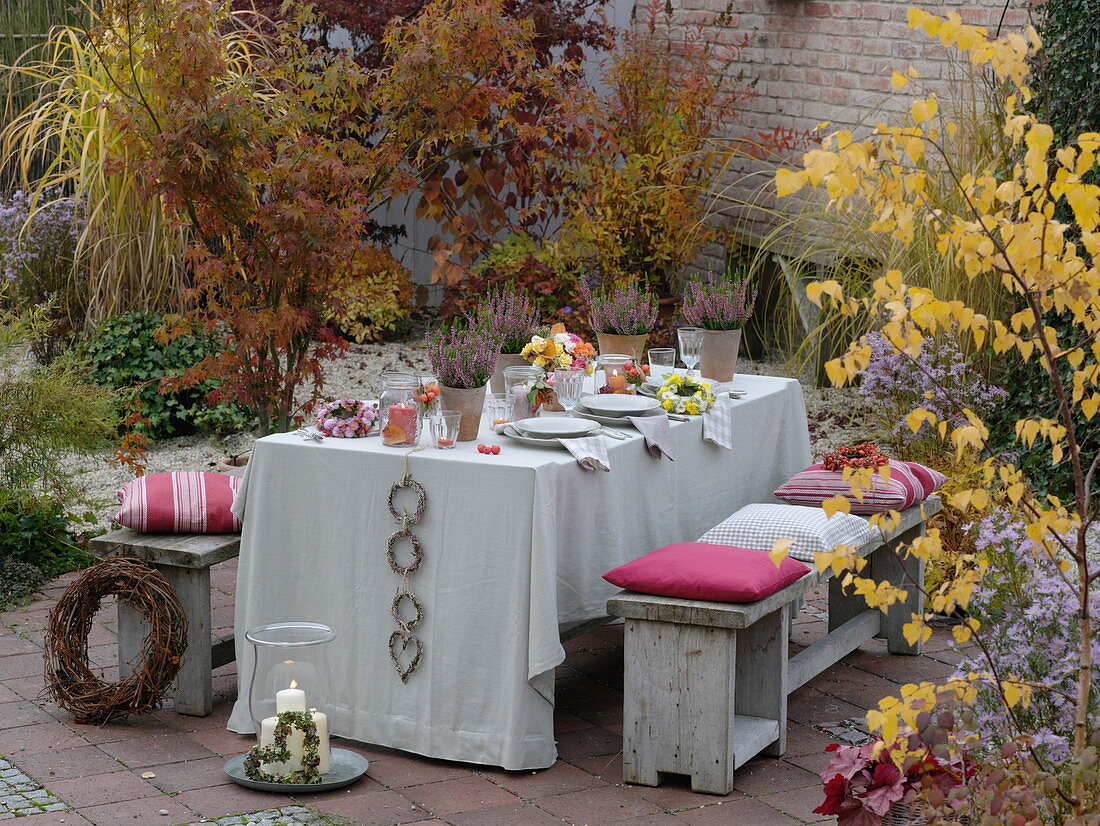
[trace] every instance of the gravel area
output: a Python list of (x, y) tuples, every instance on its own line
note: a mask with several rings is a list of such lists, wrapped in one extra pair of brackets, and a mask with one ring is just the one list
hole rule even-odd
[[(326, 398), (376, 398), (381, 390), (380, 376), (386, 370), (429, 370), (419, 334), (410, 340), (366, 345), (353, 345), (343, 358), (330, 361), (326, 366)], [(805, 379), (803, 383), (812, 444), (815, 457), (837, 445), (870, 436), (873, 430), (856, 394), (850, 389), (816, 388)], [(251, 434), (241, 434), (224, 439), (201, 436), (179, 437), (158, 441), (148, 450), (147, 473), (190, 470), (213, 470), (218, 459), (248, 450), (254, 438)], [(72, 473), (79, 474), (100, 528), (106, 529), (117, 508), (116, 491), (133, 477), (127, 469), (108, 465), (103, 456), (74, 459)], [(783, 364), (777, 362), (741, 360), (738, 365), (739, 372), (770, 375), (793, 375)]]

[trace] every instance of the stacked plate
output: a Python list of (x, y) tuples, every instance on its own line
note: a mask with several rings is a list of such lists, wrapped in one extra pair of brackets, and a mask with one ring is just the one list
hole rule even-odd
[(604, 425), (628, 425), (630, 416), (654, 416), (665, 415), (656, 399), (638, 395), (618, 394), (593, 394), (582, 397), (575, 409), (575, 415)]
[(521, 443), (539, 447), (563, 447), (560, 440), (588, 436), (600, 429), (596, 422), (566, 417), (545, 417), (543, 418), (528, 418), (507, 424), (501, 429), (504, 434)]

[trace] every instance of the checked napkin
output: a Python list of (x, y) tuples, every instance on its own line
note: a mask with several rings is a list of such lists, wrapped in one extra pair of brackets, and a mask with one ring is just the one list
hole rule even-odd
[(671, 431), (668, 417), (664, 415), (659, 416), (629, 417), (630, 421), (643, 436), (649, 453), (655, 458), (659, 459), (663, 455), (673, 461)]
[(577, 460), (578, 464), (585, 470), (610, 472), (610, 463), (605, 443), (602, 436), (597, 435), (581, 438), (559, 440)]
[(733, 433), (732, 412), (735, 401), (727, 395), (723, 394), (719, 396), (710, 410), (703, 414), (703, 439), (727, 449), (733, 449)]

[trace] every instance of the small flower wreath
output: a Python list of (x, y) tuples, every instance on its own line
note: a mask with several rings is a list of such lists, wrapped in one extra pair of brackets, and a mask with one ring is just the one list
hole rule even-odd
[[(319, 752), (320, 741), (312, 715), (307, 712), (288, 712), (279, 713), (274, 733), (274, 743), (268, 747), (255, 746), (250, 749), (244, 760), (245, 775), (248, 779), (258, 782), (306, 785), (320, 783), (323, 778), (318, 769), (320, 763)], [(287, 745), (287, 739), (293, 728), (303, 732), (304, 747), (301, 770), (275, 775), (263, 771), (260, 766), (266, 763), (288, 763), (292, 756)]]
[(707, 412), (714, 404), (716, 397), (711, 384), (703, 379), (676, 374), (668, 376), (665, 383), (657, 392), (656, 396), (665, 411), (680, 414), (697, 415)]
[(319, 410), (316, 421), (317, 428), (325, 436), (351, 438), (367, 436), (378, 417), (378, 412), (367, 402), (348, 399), (340, 399), (325, 404)]

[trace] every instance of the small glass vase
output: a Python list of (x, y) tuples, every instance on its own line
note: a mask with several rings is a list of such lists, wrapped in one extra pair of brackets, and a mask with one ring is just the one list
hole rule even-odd
[(635, 360), (631, 355), (619, 354), (600, 354), (597, 369), (603, 373), (603, 381), (597, 380), (598, 393), (629, 394), (634, 394), (636, 388), (628, 379), (626, 368), (628, 364), (636, 364)]
[(418, 378), (411, 373), (391, 372), (381, 374), (384, 388), (379, 400), (380, 428), (383, 445), (398, 447), (415, 446), (419, 441), (421, 422), (421, 411), (416, 399), (418, 392)]

